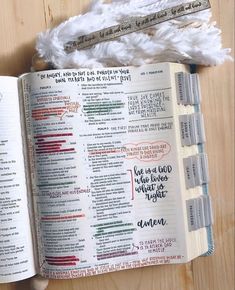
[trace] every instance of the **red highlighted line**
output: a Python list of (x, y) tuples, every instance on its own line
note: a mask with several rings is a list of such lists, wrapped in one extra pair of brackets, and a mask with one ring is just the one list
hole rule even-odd
[(57, 115), (57, 113), (63, 113), (65, 109), (64, 110), (60, 110), (55, 109), (48, 111), (36, 112), (32, 112), (32, 117), (36, 117), (42, 115), (49, 115), (47, 116), (54, 114), (52, 115)]
[(38, 120), (46, 120), (50, 118), (47, 117), (37, 117), (36, 119), (36, 117), (33, 119)]
[(80, 261), (78, 260), (80, 259), (75, 256), (69, 256), (59, 257), (47, 256), (45, 257), (47, 261), (55, 261), (59, 262), (68, 261)]
[(46, 262), (50, 265), (61, 266), (74, 266), (77, 264), (75, 262), (65, 263), (64, 262), (62, 263), (56, 262), (58, 263), (52, 262)]
[(61, 115), (64, 115), (66, 111), (66, 107), (52, 107), (50, 108), (45, 108), (33, 109), (32, 112), (32, 117), (35, 121), (42, 120), (46, 120), (50, 118), (51, 117), (61, 117)]
[(47, 111), (59, 110), (63, 110), (67, 108), (65, 107), (53, 107), (55, 108), (51, 107), (53, 108), (48, 108), (38, 109), (34, 109), (33, 108), (32, 113), (37, 113)]
[(41, 218), (42, 221), (59, 220), (69, 219), (80, 218), (85, 217), (85, 214), (77, 214), (79, 215), (75, 215), (61, 216), (45, 216)]
[(79, 262), (79, 258), (75, 256), (64, 256), (58, 257), (50, 256), (46, 256), (46, 261), (49, 265), (66, 266), (75, 266), (77, 261), (78, 262)]
[(38, 150), (53, 149), (56, 149), (61, 148), (62, 144), (41, 144), (43, 145), (38, 145), (38, 149), (35, 150)]
[(38, 135), (34, 136), (34, 138), (37, 138), (35, 139), (40, 138), (45, 138), (56, 137), (69, 136), (73, 136), (73, 133), (61, 133), (59, 134), (52, 134)]
[[(75, 151), (75, 148), (61, 149), (56, 149), (55, 151), (53, 147), (53, 150), (47, 150), (49, 149), (45, 150), (41, 149), (36, 149), (36, 153), (39, 154), (51, 153), (66, 152), (70, 152)], [(38, 150), (40, 151), (37, 151)]]
[(40, 139), (36, 140), (39, 141), (34, 143), (37, 145), (39, 145), (39, 147), (42, 145), (56, 144), (59, 143), (66, 143), (66, 140), (62, 140), (48, 141), (44, 141), (44, 139)]
[(70, 263), (73, 262), (79, 261), (79, 259), (66, 259), (66, 261), (62, 259), (63, 260), (53, 259), (46, 259), (47, 262), (61, 264), (61, 263), (70, 262)]

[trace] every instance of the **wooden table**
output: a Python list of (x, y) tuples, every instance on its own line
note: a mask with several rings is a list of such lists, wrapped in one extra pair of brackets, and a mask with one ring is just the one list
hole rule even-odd
[[(220, 66), (200, 69), (203, 98), (202, 105), (204, 113), (207, 139), (207, 152), (209, 156), (210, 175), (211, 179), (210, 190), (213, 199), (214, 215), (214, 233), (216, 249), (214, 255), (210, 257), (201, 257), (188, 264), (178, 265), (165, 265), (124, 271), (75, 280), (61, 281), (51, 281), (48, 290), (95, 290), (200, 290), (231, 290), (234, 286), (234, 163), (234, 65), (231, 61)], [(80, 13), (87, 8), (89, 1), (67, 0), (1, 0), (0, 19), (0, 33), (1, 37), (0, 52), (0, 75), (17, 75), (29, 71), (31, 63), (31, 58), (34, 53), (35, 37), (39, 32), (55, 26), (69, 17)], [(223, 46), (234, 48), (234, 0), (211, 0), (213, 17), (222, 30)], [(28, 290), (28, 281), (0, 285), (0, 290)]]

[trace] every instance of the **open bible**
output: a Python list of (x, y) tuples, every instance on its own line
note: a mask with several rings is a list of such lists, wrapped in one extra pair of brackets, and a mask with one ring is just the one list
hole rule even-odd
[(73, 278), (138, 267), (168, 263), (183, 263), (202, 255), (207, 255), (213, 252), (211, 201), (208, 191), (208, 163), (204, 149), (205, 135), (202, 115), (200, 111), (200, 88), (197, 74), (190, 74), (188, 65), (165, 63), (159, 63), (136, 67), (119, 67), (96, 69), (78, 69), (54, 70), (24, 74), (18, 78), (0, 76), (0, 282), (8, 282), (28, 278), (38, 273), (47, 278)]

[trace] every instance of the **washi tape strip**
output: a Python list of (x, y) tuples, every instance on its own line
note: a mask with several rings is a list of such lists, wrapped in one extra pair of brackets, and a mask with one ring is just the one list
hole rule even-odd
[(70, 53), (76, 50), (84, 49), (101, 42), (108, 41), (130, 33), (145, 29), (147, 28), (166, 21), (190, 14), (208, 9), (211, 7), (209, 0), (198, 0), (194, 1), (175, 6), (149, 15), (141, 17), (132, 17), (128, 20), (125, 21), (120, 24), (116, 25), (106, 28), (100, 30), (89, 34), (80, 36), (75, 40), (67, 42), (64, 46), (65, 52)]

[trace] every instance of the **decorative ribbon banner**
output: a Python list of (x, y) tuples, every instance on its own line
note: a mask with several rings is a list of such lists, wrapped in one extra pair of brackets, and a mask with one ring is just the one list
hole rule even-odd
[(138, 31), (175, 18), (208, 9), (211, 7), (209, 0), (197, 0), (194, 1), (175, 6), (149, 15), (140, 17), (132, 17), (128, 20), (124, 21), (120, 24), (116, 25), (91, 33), (87, 35), (83, 35), (77, 38), (77, 40), (67, 42), (64, 47), (64, 49), (68, 54), (76, 50), (87, 48), (98, 43), (111, 40), (130, 33)]

